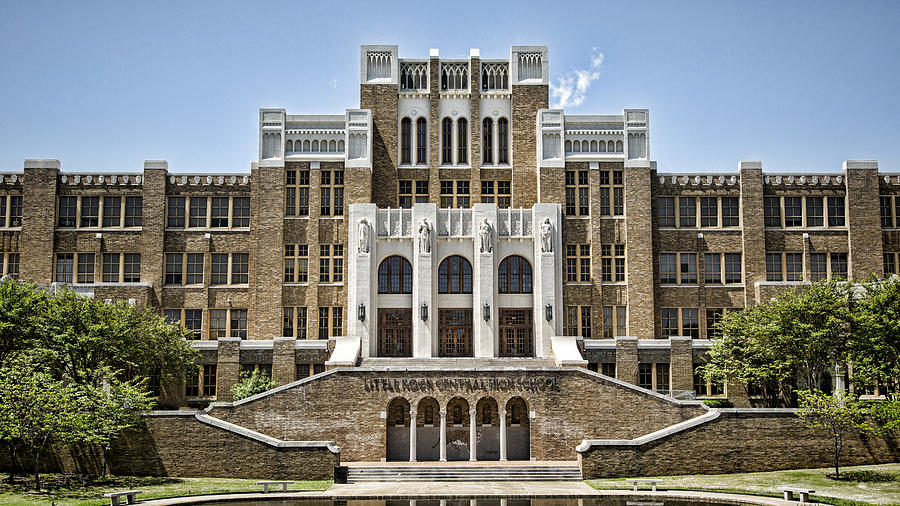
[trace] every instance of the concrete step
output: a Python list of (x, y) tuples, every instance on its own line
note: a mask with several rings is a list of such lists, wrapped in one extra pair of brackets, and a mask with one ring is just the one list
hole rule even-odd
[(429, 466), (401, 465), (394, 466), (387, 464), (383, 466), (350, 466), (348, 470), (348, 482), (407, 481), (573, 481), (580, 481), (582, 477), (579, 466), (570, 464), (554, 465), (514, 465), (510, 466), (496, 465), (437, 465)]

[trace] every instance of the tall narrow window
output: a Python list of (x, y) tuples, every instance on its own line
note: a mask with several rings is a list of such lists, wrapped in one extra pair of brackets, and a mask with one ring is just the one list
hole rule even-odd
[(503, 164), (509, 164), (509, 151), (508, 147), (509, 143), (508, 134), (508, 121), (505, 117), (498, 120), (498, 163)]
[(416, 122), (416, 164), (427, 164), (427, 123), (425, 119), (420, 117)]
[(467, 135), (468, 129), (467, 120), (464, 118), (460, 118), (457, 123), (457, 164), (464, 164), (468, 163), (467, 152), (468, 154), (468, 144)]
[(167, 227), (174, 228), (183, 228), (185, 225), (185, 197), (169, 197), (167, 201)]
[(121, 197), (112, 197), (108, 196), (103, 199), (103, 210), (102, 227), (119, 227), (121, 224)]
[(80, 227), (99, 227), (99, 197), (82, 197), (81, 202), (81, 214)]
[(77, 197), (59, 197), (58, 222), (58, 226), (62, 228), (76, 227), (76, 219)]
[(412, 123), (410, 118), (403, 118), (401, 121), (401, 164), (411, 164), (411, 135)]
[(321, 192), (320, 213), (323, 216), (339, 216), (343, 214), (344, 200), (344, 170), (335, 170), (331, 171), (325, 170), (321, 171), (321, 183), (320, 188)]
[(285, 198), (285, 216), (307, 216), (309, 213), (309, 202), (310, 172), (307, 170), (286, 170)]
[(483, 135), (483, 140), (482, 151), (483, 153), (482, 164), (493, 164), (493, 120), (490, 118), (484, 118), (482, 127)]
[(138, 227), (142, 225), (142, 197), (126, 197), (125, 202), (125, 220), (124, 227)]
[(441, 164), (452, 164), (452, 121), (449, 117), (442, 120), (441, 136), (442, 142), (442, 155)]

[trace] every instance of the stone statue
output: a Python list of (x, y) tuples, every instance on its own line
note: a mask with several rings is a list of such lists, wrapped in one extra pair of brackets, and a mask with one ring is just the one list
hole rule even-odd
[(545, 218), (544, 222), (541, 225), (540, 229), (540, 233), (541, 249), (542, 253), (548, 253), (552, 252), (552, 226), (551, 222), (549, 218)]
[(358, 253), (368, 254), (370, 249), (370, 227), (366, 219), (364, 218), (360, 220), (358, 230)]
[(431, 250), (431, 228), (426, 218), (423, 218), (418, 230), (419, 242), (419, 252), (422, 254), (430, 254)]
[(492, 253), (492, 227), (487, 218), (483, 218), (482, 222), (479, 227), (480, 249), (481, 253)]

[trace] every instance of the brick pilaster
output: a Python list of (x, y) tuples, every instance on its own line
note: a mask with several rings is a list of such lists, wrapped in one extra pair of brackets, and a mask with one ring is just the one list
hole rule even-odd
[(762, 163), (757, 161), (741, 161), (739, 165), (742, 236), (742, 256), (744, 264), (745, 279), (744, 302), (745, 306), (751, 306), (756, 302), (755, 283), (766, 280), (765, 263), (765, 243)]
[(162, 301), (162, 288), (164, 283), (165, 265), (165, 250), (164, 246), (166, 211), (166, 182), (168, 167), (167, 161), (162, 160), (145, 160), (142, 185), (143, 211), (141, 234), (141, 276), (143, 281), (151, 284), (151, 303), (158, 306)]
[(689, 391), (693, 390), (693, 363), (692, 340), (690, 336), (669, 337), (670, 345), (670, 362), (671, 390), (675, 391), (680, 390), (685, 391)]
[(296, 380), (296, 374), (295, 351), (296, 340), (292, 338), (282, 337), (275, 337), (273, 347), (273, 376), (280, 386)]
[(253, 339), (270, 339), (281, 335), (282, 302), (283, 230), (284, 169), (279, 167), (254, 167), (251, 172), (252, 189), (251, 194), (251, 211), (250, 252), (250, 277), (253, 330), (249, 337)]
[(398, 109), (399, 101), (398, 86), (394, 84), (361, 84), (360, 101), (360, 108), (372, 110), (373, 135), (372, 144), (372, 178), (379, 183), (371, 187), (372, 201), (380, 207), (397, 207), (398, 174), (396, 169), (398, 165)]
[(217, 376), (217, 400), (227, 402), (232, 400), (231, 388), (239, 381), (240, 369), (240, 338), (219, 338), (218, 343)]
[(639, 338), (649, 339), (655, 337), (654, 284), (656, 277), (654, 269), (652, 198), (651, 168), (629, 167), (624, 170), (625, 189), (626, 264), (628, 271), (628, 333)]
[(24, 167), (23, 198), (23, 218), (20, 247), (20, 277), (29, 282), (49, 284), (54, 280), (54, 246), (57, 200), (57, 182), (60, 165), (58, 160), (40, 159), (42, 160), (26, 160)]
[(512, 118), (510, 119), (511, 141), (510, 145), (512, 166), (512, 208), (530, 208), (538, 201), (536, 155), (537, 136), (535, 128), (538, 109), (549, 109), (549, 90), (547, 85), (511, 85), (512, 94), (511, 103)]
[(883, 249), (880, 215), (878, 164), (875, 160), (848, 160), (843, 163), (843, 167), (846, 189), (847, 218), (849, 251), (848, 258), (848, 275), (852, 278), (860, 280), (871, 274), (883, 277), (882, 253)]
[(621, 336), (615, 338), (616, 346), (616, 378), (633, 384), (638, 384), (638, 358), (637, 347), (638, 339), (635, 337), (627, 337)]

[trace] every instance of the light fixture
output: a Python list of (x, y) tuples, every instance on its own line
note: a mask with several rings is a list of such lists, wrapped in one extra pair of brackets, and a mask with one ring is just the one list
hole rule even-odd
[(420, 306), (420, 317), (422, 321), (427, 321), (428, 317), (428, 306), (427, 304), (423, 302)]
[(552, 320), (553, 316), (553, 308), (552, 304), (548, 303), (545, 306), (545, 318), (548, 322)]
[(483, 318), (485, 321), (489, 321), (491, 316), (491, 308), (488, 302), (483, 303)]
[(364, 322), (366, 318), (366, 309), (365, 304), (361, 303), (358, 306), (358, 320), (362, 322)]

